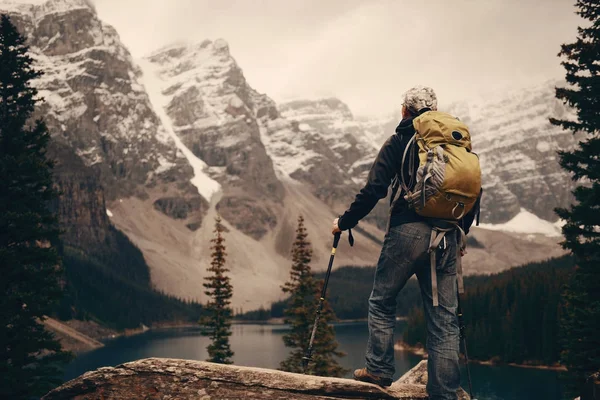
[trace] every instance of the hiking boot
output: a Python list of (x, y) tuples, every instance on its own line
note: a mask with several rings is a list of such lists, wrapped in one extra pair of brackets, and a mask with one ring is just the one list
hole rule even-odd
[(378, 385), (382, 387), (389, 387), (392, 383), (392, 379), (388, 378), (379, 377), (368, 372), (366, 368), (361, 368), (363, 369), (358, 369), (354, 371), (354, 379), (359, 381), (371, 383)]

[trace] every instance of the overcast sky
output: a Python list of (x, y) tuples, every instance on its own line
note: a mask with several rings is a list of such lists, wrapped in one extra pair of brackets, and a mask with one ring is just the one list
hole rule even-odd
[(417, 83), (434, 87), (441, 103), (467, 98), (480, 90), (519, 86), (565, 76), (557, 55), (561, 43), (574, 41), (577, 26), (585, 23), (574, 13), (573, 0), (428, 0), (424, 1), (386, 0), (94, 0), (100, 17), (117, 28), (122, 40), (137, 58), (171, 42), (183, 40), (195, 41), (222, 38), (229, 43), (231, 52), (243, 70), (250, 85), (278, 101), (297, 98), (340, 97), (357, 115), (373, 115), (391, 112), (399, 107), (401, 93)]

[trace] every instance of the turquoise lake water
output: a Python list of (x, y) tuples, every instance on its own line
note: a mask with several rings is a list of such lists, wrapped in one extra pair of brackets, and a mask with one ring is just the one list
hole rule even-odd
[[(152, 357), (161, 357), (203, 360), (207, 358), (206, 347), (210, 341), (201, 335), (199, 328), (174, 328), (168, 329), (151, 330), (142, 334), (128, 337), (120, 337), (107, 342), (105, 347), (78, 356), (65, 370), (65, 379), (72, 379), (87, 371), (93, 370), (103, 366), (113, 366), (138, 359)], [(471, 372), (475, 395), (480, 400), (561, 400), (561, 385), (556, 371), (532, 369), (507, 366), (494, 366), (471, 364)], [(277, 368), (279, 364), (288, 354), (288, 349), (283, 345), (282, 336), (288, 328), (280, 325), (244, 324), (234, 324), (232, 328), (231, 345), (234, 352), (234, 361), (236, 365), (272, 368)], [(368, 330), (365, 322), (335, 324), (335, 329), (339, 347), (347, 355), (339, 360), (343, 366), (350, 369), (363, 367)], [(407, 352), (395, 351), (396, 373), (395, 379), (399, 377), (419, 362), (422, 358)], [(400, 337), (404, 322), (398, 322), (396, 337)], [(463, 387), (467, 388), (466, 379), (463, 379)], [(467, 376), (463, 366), (463, 378)]]

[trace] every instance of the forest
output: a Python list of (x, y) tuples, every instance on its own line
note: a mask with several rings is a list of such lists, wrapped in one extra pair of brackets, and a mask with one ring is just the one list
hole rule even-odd
[[(510, 363), (525, 363), (549, 365), (558, 362), (560, 354), (559, 323), (562, 308), (561, 301), (561, 294), (574, 269), (574, 260), (570, 255), (542, 262), (529, 264), (494, 275), (468, 277), (465, 281), (466, 292), (461, 299), (466, 328), (465, 333), (468, 340), (468, 351), (471, 358), (481, 360), (494, 360)], [(422, 307), (414, 305), (408, 315), (408, 323), (403, 335), (403, 340), (410, 345), (425, 344), (426, 334)]]
[(200, 304), (183, 300), (158, 292), (151, 286), (149, 270), (140, 250), (132, 244), (126, 236), (116, 229), (111, 227), (116, 237), (116, 250), (100, 254), (92, 254), (70, 246), (63, 246), (61, 249), (65, 280), (64, 294), (57, 311), (58, 317), (63, 320), (74, 318), (85, 320), (90, 319), (117, 330), (139, 327), (141, 323), (148, 326), (158, 322), (197, 322), (204, 310)]

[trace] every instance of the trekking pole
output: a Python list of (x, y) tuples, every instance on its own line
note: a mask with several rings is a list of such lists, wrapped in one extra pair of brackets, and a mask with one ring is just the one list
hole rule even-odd
[(472, 400), (476, 400), (473, 395), (472, 383), (469, 365), (469, 360), (468, 355), (467, 346), (463, 316), (460, 299), (460, 295), (461, 294), (457, 293), (458, 305), (457, 309), (457, 313), (459, 324), (460, 339), (462, 339), (463, 343), (463, 347), (466, 365), (467, 374), (469, 389), (470, 396)]
[(334, 233), (334, 240), (327, 271), (320, 298), (319, 299), (319, 303), (317, 308), (315, 321), (313, 327), (311, 336), (308, 348), (303, 359), (303, 365), (304, 373), (306, 373), (308, 365), (311, 359), (312, 355), (314, 339), (316, 334), (318, 323), (319, 322), (325, 298), (328, 283), (337, 247), (341, 236), (341, 232)]

